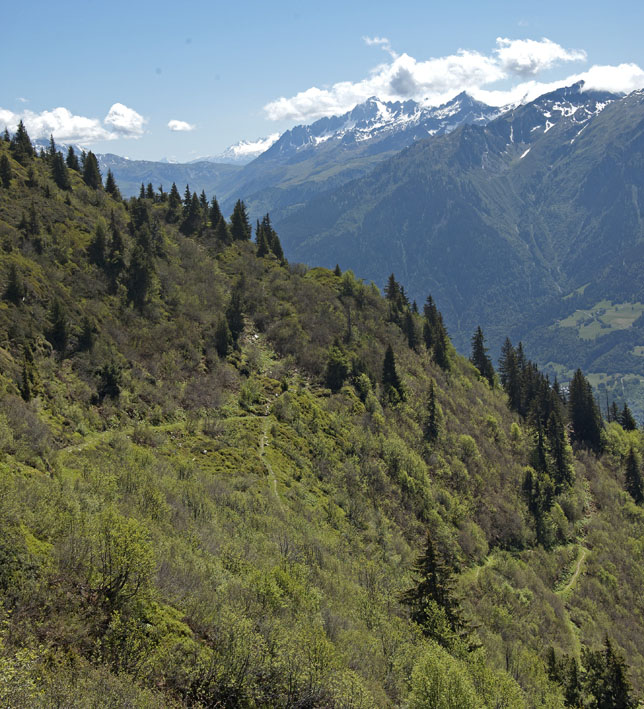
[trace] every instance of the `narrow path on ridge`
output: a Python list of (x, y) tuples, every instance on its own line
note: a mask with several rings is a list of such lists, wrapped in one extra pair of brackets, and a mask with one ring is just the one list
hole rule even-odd
[(264, 449), (267, 444), (268, 434), (268, 429), (270, 422), (269, 416), (267, 410), (263, 427), (263, 432), (260, 441), (260, 449), (259, 454), (263, 464), (268, 472), (270, 481), (270, 485), (279, 507), (282, 512), (284, 512), (284, 508), (277, 487), (277, 479), (273, 469), (265, 454)]

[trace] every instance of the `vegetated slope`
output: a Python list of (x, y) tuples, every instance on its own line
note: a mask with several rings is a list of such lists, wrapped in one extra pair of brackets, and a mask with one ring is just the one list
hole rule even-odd
[(644, 97), (640, 91), (618, 100), (615, 95), (584, 91), (578, 86), (552, 92), (483, 126), (465, 126), (451, 134), (415, 144), (359, 180), (314, 200), (298, 213), (278, 224), (288, 256), (297, 260), (353, 268), (381, 285), (393, 270), (411, 296), (420, 300), (428, 290), (438, 298), (457, 347), (464, 349), (476, 324), (482, 324), (496, 352), (507, 334), (527, 342), (540, 363), (559, 363), (561, 375), (571, 375), (575, 366), (612, 375), (633, 373), (644, 376), (644, 359), (633, 350), (642, 335), (640, 320), (628, 327), (613, 327), (605, 323), (592, 340), (581, 337), (575, 329), (558, 324), (579, 309), (597, 309), (603, 300), (615, 305), (642, 303), (642, 174)]
[[(642, 435), (609, 425), (602, 458), (581, 451), (575, 461), (575, 482), (555, 496), (538, 531), (523, 490), (535, 443), (533, 431), (508, 410), (504, 392), (485, 383), (473, 367), (450, 348), (441, 368), (424, 345), (409, 338), (424, 322), (392, 291), (387, 299), (351, 274), (289, 266), (271, 253), (259, 258), (256, 245), (210, 225), (203, 211), (191, 222), (192, 200), (177, 210), (158, 195), (123, 202), (69, 169), (70, 189), (59, 189), (51, 178), (55, 157), (8, 159), (11, 177), (0, 189), (1, 356), (0, 433), (0, 594), (4, 616), (0, 646), (0, 697), (8, 706), (400, 706), (563, 707), (564, 689), (546, 658), (547, 646), (591, 664), (580, 648), (600, 649), (606, 633), (629, 661), (628, 675), (639, 691), (644, 685), (641, 543), (644, 515), (623, 490), (622, 466), (630, 445), (642, 451)], [(428, 604), (429, 620), (414, 623), (402, 596), (419, 581), (413, 567), (428, 534), (444, 565), (444, 605)], [(479, 627), (463, 640), (449, 626), (454, 602)], [(573, 585), (579, 543), (589, 552)], [(390, 344), (399, 383), (384, 362)], [(449, 590), (448, 573), (453, 573), (463, 600)], [(479, 637), (484, 647), (468, 651), (466, 642)], [(0, 160), (9, 154), (7, 143), (0, 143)]]

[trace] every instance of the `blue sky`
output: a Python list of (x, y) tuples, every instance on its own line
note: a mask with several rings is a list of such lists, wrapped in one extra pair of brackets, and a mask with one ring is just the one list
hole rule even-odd
[(502, 103), (535, 93), (565, 79), (581, 77), (604, 87), (626, 91), (644, 85), (643, 2), (529, 2), (413, 2), (383, 3), (327, 0), (323, 3), (281, 2), (121, 2), (99, 3), (71, 0), (56, 4), (25, 0), (3, 7), (3, 41), (0, 47), (0, 128), (22, 116), (33, 134), (55, 132), (56, 137), (85, 143), (95, 150), (148, 159), (167, 157), (182, 160), (214, 154), (240, 139), (256, 139), (327, 114), (347, 110), (373, 90), (384, 98), (416, 98), (437, 102), (464, 88), (490, 102)]

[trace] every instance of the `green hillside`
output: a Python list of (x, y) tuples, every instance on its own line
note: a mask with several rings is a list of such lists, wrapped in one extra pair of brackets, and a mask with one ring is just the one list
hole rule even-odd
[(0, 704), (12, 707), (496, 707), (633, 706), (644, 691), (644, 511), (633, 486), (644, 452), (643, 436), (612, 421), (594, 436), (580, 426), (596, 413), (580, 373), (580, 392), (570, 391), (570, 407), (518, 350), (509, 349), (501, 384), (485, 366), (483, 342), (474, 366), (454, 352), (433, 302), (418, 314), (394, 281), (383, 295), (351, 273), (287, 264), (268, 217), (261, 224), (254, 244), (240, 203), (229, 221), (219, 218), (217, 203), (153, 190), (124, 202), (111, 182), (103, 189), (91, 152), (76, 171), (53, 150), (37, 158), (21, 138), (0, 145)]

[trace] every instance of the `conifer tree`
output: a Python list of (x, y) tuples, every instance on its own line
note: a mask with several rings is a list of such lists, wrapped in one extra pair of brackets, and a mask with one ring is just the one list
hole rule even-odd
[(404, 593), (401, 599), (403, 603), (409, 607), (411, 619), (418, 625), (423, 633), (448, 649), (452, 649), (455, 639), (464, 640), (467, 650), (473, 650), (481, 645), (469, 638), (471, 631), (463, 615), (453, 589), (452, 574), (438, 554), (430, 534), (428, 532), (424, 551), (413, 566), (416, 578), (414, 585)]
[(110, 236), (111, 238), (108, 253), (106, 267), (110, 282), (110, 290), (112, 293), (116, 292), (119, 279), (125, 268), (125, 245), (121, 234), (116, 222), (114, 213), (112, 210), (110, 225)]
[(34, 157), (35, 153), (30, 138), (21, 119), (10, 144), (10, 149), (14, 158), (19, 162), (24, 165), (30, 158)]
[(403, 323), (403, 331), (406, 335), (409, 348), (414, 351), (417, 351), (419, 346), (419, 340), (414, 318), (411, 310), (406, 310)]
[(96, 157), (92, 151), (90, 151), (86, 154), (83, 166), (82, 176), (86, 185), (92, 189), (98, 190), (102, 188), (102, 180)]
[(51, 326), (48, 331), (47, 338), (54, 349), (61, 354), (64, 354), (68, 344), (69, 336), (69, 331), (65, 309), (60, 301), (57, 299), (52, 302), (52, 307), (50, 312)]
[(106, 260), (107, 242), (105, 225), (103, 224), (102, 220), (99, 220), (95, 229), (94, 235), (88, 249), (89, 260), (100, 268), (104, 268), (106, 264)]
[(603, 446), (602, 439), (602, 425), (601, 416), (590, 385), (579, 368), (574, 375), (569, 387), (569, 415), (572, 428), (572, 439), (574, 443), (586, 446), (595, 452), (600, 452)]
[(77, 172), (80, 172), (80, 167), (78, 159), (72, 146), (69, 146), (66, 158), (66, 164), (69, 169), (73, 169)]
[(139, 193), (139, 200), (144, 200), (146, 196), (145, 192), (145, 188), (143, 183), (141, 183)]
[(233, 346), (237, 349), (239, 338), (244, 328), (242, 295), (245, 285), (243, 278), (241, 278), (232, 291), (230, 301), (226, 311), (226, 318), (229, 330), (231, 334), (232, 342)]
[(184, 215), (180, 229), (183, 234), (187, 236), (197, 235), (200, 230), (203, 211), (197, 194), (195, 191), (191, 196), (189, 209), (185, 210), (184, 208)]
[(256, 232), (256, 240), (257, 250), (256, 255), (260, 258), (267, 256), (270, 252), (264, 229), (263, 229), (258, 220), (257, 219)]
[(623, 408), (619, 415), (618, 420), (623, 429), (627, 431), (632, 431), (637, 429), (637, 425), (635, 420), (630, 409), (625, 402)]
[(137, 244), (133, 251), (127, 271), (125, 279), (125, 283), (127, 291), (128, 302), (132, 303), (136, 308), (141, 309), (146, 303), (152, 284), (154, 272), (150, 257), (144, 250), (141, 245)]
[(336, 340), (329, 350), (325, 374), (325, 385), (334, 392), (340, 391), (349, 373), (349, 364), (346, 355), (342, 349), (339, 342)]
[(118, 187), (111, 169), (108, 169), (105, 185), (105, 191), (113, 197), (114, 199), (119, 200), (122, 198)]
[(68, 170), (62, 155), (60, 152), (54, 152), (50, 159), (52, 179), (61, 190), (67, 191), (71, 190), (71, 184), (68, 172)]
[(153, 186), (151, 182), (149, 182), (146, 187), (146, 190), (145, 197), (153, 202), (155, 201), (155, 192)]
[(552, 475), (557, 493), (572, 485), (574, 478), (574, 470), (572, 464), (572, 458), (567, 439), (566, 431), (558, 408), (554, 408), (550, 413), (547, 424), (547, 435), (549, 447), (549, 451), (552, 462)]
[(385, 394), (391, 401), (395, 401), (404, 399), (404, 393), (401, 381), (396, 370), (395, 356), (390, 343), (386, 350), (383, 363), (382, 378), (382, 382)]
[(245, 205), (242, 200), (237, 200), (232, 213), (230, 221), (230, 232), (233, 241), (239, 241), (250, 240), (251, 236), (251, 227), (248, 218)]
[(471, 341), (472, 345), (472, 352), (470, 360), (478, 370), (482, 377), (486, 379), (492, 388), (494, 385), (494, 369), (491, 360), (487, 354), (488, 350), (485, 346), (485, 340), (482, 330), (479, 325)]
[(183, 202), (183, 212), (185, 218), (190, 208), (192, 201), (192, 194), (187, 183), (184, 193)]
[(95, 327), (86, 315), (83, 319), (77, 343), (77, 348), (79, 352), (87, 352), (92, 350), (94, 346), (96, 328)]
[(584, 683), (584, 688), (588, 694), (592, 696), (592, 702), (588, 705), (594, 709), (635, 709), (638, 704), (632, 695), (632, 688), (626, 674), (626, 665), (623, 657), (615, 651), (608, 637), (606, 637), (603, 650), (592, 651), (585, 648), (582, 649), (582, 664), (585, 670)]
[(215, 230), (214, 236), (218, 244), (222, 245), (227, 245), (231, 243), (232, 239), (229, 228), (224, 218), (221, 216)]
[(516, 351), (507, 337), (501, 349), (501, 356), (499, 362), (499, 372), (501, 383), (508, 396), (509, 404), (511, 409), (518, 412), (521, 408), (521, 376)]
[(32, 347), (28, 344), (24, 346), (23, 355), (23, 363), (19, 388), (20, 393), (24, 401), (28, 402), (34, 397), (37, 391), (37, 374)]
[(25, 290), (17, 269), (15, 263), (11, 263), (9, 267), (7, 282), (4, 294), (4, 299), (16, 305), (20, 304), (25, 294)]
[(233, 344), (233, 341), (226, 317), (221, 317), (218, 322), (215, 332), (214, 339), (215, 348), (220, 358), (226, 357), (230, 351)]
[(342, 276), (342, 272), (338, 264), (337, 263), (333, 272), (336, 277), (340, 277)]
[(625, 486), (627, 491), (632, 497), (636, 504), (642, 504), (644, 501), (644, 483), (641, 468), (641, 464), (636, 452), (631, 445), (626, 459), (625, 472)]
[(223, 216), (221, 211), (217, 200), (215, 196), (213, 196), (209, 211), (209, 218), (212, 229), (216, 229), (219, 221)]
[(13, 173), (10, 161), (7, 155), (4, 152), (0, 158), (0, 179), (4, 188), (9, 188), (11, 181), (13, 177)]
[(609, 422), (619, 422), (620, 414), (617, 405), (614, 400), (608, 409), (607, 418)]
[(4, 142), (9, 143), (11, 139), (10, 136), (7, 125), (6, 127), (5, 125), (5, 130), (4, 130), (2, 138)]
[(429, 397), (427, 411), (427, 418), (424, 429), (425, 438), (429, 443), (437, 440), (439, 434), (438, 415), (434, 381), (433, 378), (430, 383)]
[(168, 198), (168, 208), (166, 216), (166, 220), (171, 223), (176, 221), (178, 217), (178, 212), (181, 205), (181, 198), (179, 192), (175, 183), (173, 182)]

